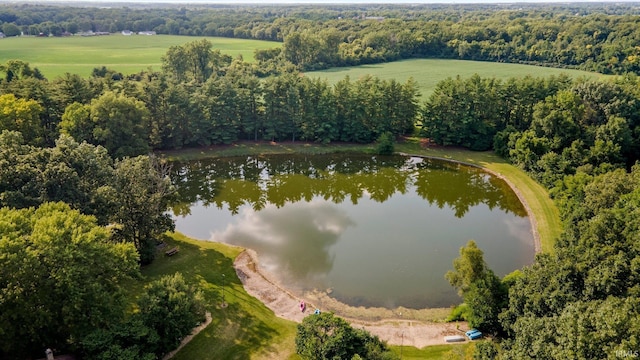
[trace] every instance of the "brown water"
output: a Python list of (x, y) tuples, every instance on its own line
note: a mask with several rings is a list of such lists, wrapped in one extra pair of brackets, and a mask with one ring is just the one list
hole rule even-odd
[(500, 276), (533, 262), (534, 249), (530, 223), (523, 206), (505, 182), (478, 169), (448, 162), (409, 157), (379, 157), (360, 155), (284, 156), (229, 158), (174, 164), (174, 178), (181, 200), (174, 208), (177, 230), (193, 237), (248, 247), (257, 251), (263, 269), (270, 272), (285, 286), (295, 291), (329, 290), (336, 299), (351, 305), (420, 308), (449, 306), (461, 301), (444, 278), (459, 250), (471, 238), (484, 250), (486, 263)]

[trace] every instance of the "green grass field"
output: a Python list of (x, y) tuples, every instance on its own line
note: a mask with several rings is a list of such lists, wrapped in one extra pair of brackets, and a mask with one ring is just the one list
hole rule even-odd
[(552, 68), (529, 65), (486, 62), (438, 59), (414, 59), (388, 63), (365, 65), (353, 67), (334, 68), (321, 71), (307, 72), (304, 76), (325, 78), (331, 84), (335, 83), (349, 75), (352, 81), (366, 75), (372, 75), (384, 80), (394, 79), (403, 83), (411, 77), (418, 83), (423, 99), (430, 95), (441, 80), (459, 75), (464, 78), (469, 77), (476, 73), (483, 77), (493, 77), (503, 80), (513, 77), (522, 77), (529, 75), (536, 77), (543, 77), (551, 75), (558, 75), (564, 73), (574, 78), (582, 77), (595, 78), (602, 78), (606, 75), (577, 70)]
[(29, 62), (31, 66), (39, 68), (45, 77), (52, 79), (67, 72), (74, 73), (84, 76), (89, 76), (94, 67), (106, 66), (124, 74), (135, 73), (150, 67), (159, 71), (161, 64), (161, 58), (171, 46), (178, 45), (205, 38), (212, 42), (214, 48), (234, 57), (241, 55), (247, 61), (252, 61), (255, 49), (264, 49), (280, 47), (282, 43), (265, 41), (211, 37), (196, 37), (161, 35), (151, 36), (138, 35), (124, 36), (119, 33), (105, 36), (82, 37), (78, 36), (66, 37), (13, 37), (0, 40), (0, 63), (4, 63), (8, 60), (17, 59)]

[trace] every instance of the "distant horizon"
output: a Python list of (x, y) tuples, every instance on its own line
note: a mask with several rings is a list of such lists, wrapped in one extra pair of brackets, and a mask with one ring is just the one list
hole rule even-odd
[(600, 0), (510, 0), (278, 0), (266, 2), (262, 0), (171, 0), (31, 0), (0, 0), (0, 3), (56, 3), (60, 4), (69, 3), (105, 4), (116, 3), (140, 3), (151, 4), (155, 3), (176, 4), (208, 4), (231, 5), (304, 5), (359, 4), (363, 5), (370, 4), (410, 5), (415, 4), (517, 4), (521, 3), (526, 4), (556, 4), (563, 3), (567, 4), (584, 3), (598, 4), (639, 3), (639, 0), (618, 0), (614, 1)]

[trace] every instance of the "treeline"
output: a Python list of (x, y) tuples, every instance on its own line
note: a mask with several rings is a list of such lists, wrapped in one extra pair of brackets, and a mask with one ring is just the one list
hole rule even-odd
[(281, 75), (259, 78), (256, 73), (260, 69), (239, 59), (233, 59), (212, 50), (212, 44), (205, 39), (172, 48), (163, 59), (163, 71), (146, 72), (126, 78), (108, 69), (95, 69), (94, 76), (88, 79), (69, 74), (50, 81), (37, 76), (37, 72), (24, 62), (11, 61), (3, 66), (5, 76), (0, 82), (0, 101), (5, 111), (0, 117), (0, 129), (20, 131), (28, 144), (51, 146), (60, 133), (71, 135), (75, 140), (103, 146), (116, 158), (145, 154), (154, 149), (172, 149), (230, 143), (239, 140), (295, 141), (300, 140), (324, 143), (336, 141), (370, 143), (384, 133), (399, 135), (413, 132), (416, 115), (419, 109), (417, 85), (412, 79), (403, 84), (394, 80), (384, 81), (371, 76), (353, 81), (347, 78), (332, 86), (322, 80), (302, 77), (294, 70), (281, 70)]
[(637, 77), (625, 77), (609, 82), (586, 80), (572, 81), (565, 77), (511, 79), (505, 82), (473, 76), (467, 79), (448, 79), (438, 84), (434, 92), (425, 103), (422, 114), (422, 134), (439, 144), (463, 146), (478, 150), (494, 149), (497, 153), (529, 172), (544, 185), (551, 187), (565, 176), (587, 168), (597, 172), (605, 172), (612, 168), (629, 168), (639, 159), (640, 131), (640, 96)]
[(449, 279), (462, 293), (468, 306), (461, 311), (474, 325), (501, 336), (500, 341), (478, 348), (486, 356), (508, 359), (612, 358), (634, 353), (640, 331), (640, 253), (637, 240), (640, 233), (637, 214), (640, 209), (640, 191), (638, 159), (640, 102), (637, 77), (627, 77), (608, 82), (578, 80), (574, 82), (564, 78), (510, 80), (504, 83), (475, 76), (468, 79), (450, 79), (441, 83), (427, 102), (423, 116), (423, 134), (441, 143), (483, 148), (492, 140), (495, 151), (523, 169), (548, 188), (560, 210), (564, 230), (551, 253), (538, 255), (534, 264), (499, 281), (476, 256), (467, 255), (477, 251), (471, 244), (461, 252), (461, 261), (480, 271), (467, 275), (457, 262), (455, 275)]
[(640, 51), (636, 45), (640, 39), (640, 29), (637, 25), (638, 9), (631, 4), (592, 4), (556, 5), (517, 4), (513, 5), (433, 5), (411, 6), (402, 5), (358, 6), (341, 5), (325, 6), (259, 6), (135, 7), (86, 8), (33, 5), (11, 5), (0, 8), (0, 25), (6, 35), (58, 35), (88, 31), (118, 32), (123, 30), (142, 31), (152, 30), (161, 34), (248, 38), (285, 42), (282, 54), (277, 51), (268, 54), (291, 62), (301, 70), (374, 63), (411, 58), (441, 58), (523, 63), (576, 68), (609, 74), (638, 73), (640, 69)]

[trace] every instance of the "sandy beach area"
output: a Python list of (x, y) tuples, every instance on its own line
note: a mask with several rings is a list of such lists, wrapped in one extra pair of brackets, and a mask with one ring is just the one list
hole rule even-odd
[[(315, 308), (319, 308), (323, 311), (330, 311), (350, 322), (353, 327), (365, 329), (391, 345), (405, 345), (420, 348), (431, 345), (445, 344), (443, 336), (452, 335), (462, 335), (469, 328), (465, 322), (453, 323), (440, 323), (423, 320), (434, 313), (431, 309), (419, 310), (405, 309), (401, 308), (393, 310), (381, 308), (356, 308), (343, 304), (321, 292), (306, 293), (301, 296), (295, 295), (269, 277), (269, 274), (260, 271), (256, 253), (248, 248), (236, 258), (234, 265), (237, 274), (248, 293), (261, 301), (278, 316), (296, 322), (301, 322), (305, 316), (312, 315)], [(301, 312), (299, 305), (304, 300), (307, 307), (305, 312)]]

